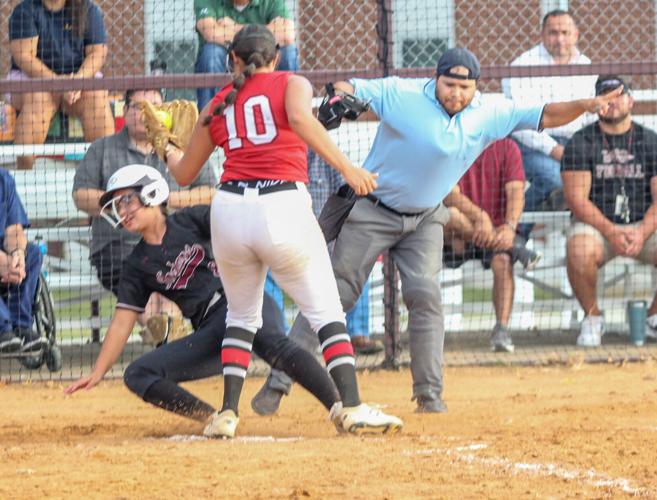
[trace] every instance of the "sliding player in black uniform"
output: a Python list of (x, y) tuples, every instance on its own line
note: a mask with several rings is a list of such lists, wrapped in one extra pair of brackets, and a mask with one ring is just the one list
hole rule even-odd
[[(163, 208), (169, 195), (167, 183), (158, 171), (145, 165), (129, 165), (118, 170), (108, 181), (107, 191), (100, 200), (103, 216), (116, 226), (120, 224), (129, 231), (142, 234), (142, 239), (124, 262), (115, 311), (102, 347), (91, 374), (81, 378), (64, 390), (68, 394), (96, 386), (120, 356), (139, 315), (143, 311), (151, 293), (158, 292), (176, 303), (185, 317), (191, 320), (194, 331), (191, 335), (159, 347), (131, 363), (124, 372), (124, 380), (128, 388), (147, 402), (172, 412), (204, 422), (215, 412), (214, 408), (179, 386), (179, 382), (199, 379), (221, 374), (221, 347), (226, 325), (227, 304), (211, 251), (210, 232), (210, 207), (206, 205), (192, 206), (168, 216)], [(273, 367), (284, 371), (320, 400), (329, 411), (337, 401), (337, 392), (326, 371), (312, 355), (285, 337), (282, 318), (273, 299), (265, 294), (263, 309), (263, 325), (253, 344), (253, 351)], [(243, 355), (250, 356), (250, 345), (245, 344)], [(331, 414), (339, 413), (339, 403)]]

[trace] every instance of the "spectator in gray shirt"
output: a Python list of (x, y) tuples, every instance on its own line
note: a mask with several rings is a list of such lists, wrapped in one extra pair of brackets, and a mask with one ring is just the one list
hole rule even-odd
[[(205, 165), (200, 174), (191, 186), (184, 188), (178, 185), (168, 173), (166, 165), (157, 156), (152, 146), (147, 140), (143, 117), (137, 102), (147, 100), (154, 104), (162, 104), (162, 93), (157, 90), (130, 90), (126, 92), (124, 112), (125, 126), (120, 132), (93, 142), (81, 162), (75, 174), (72, 196), (77, 207), (92, 216), (91, 261), (103, 286), (116, 295), (123, 260), (131, 251), (139, 239), (122, 228), (114, 228), (100, 216), (99, 200), (104, 192), (108, 178), (120, 168), (132, 164), (142, 164), (154, 167), (168, 180), (171, 193), (168, 203), (170, 209), (200, 204), (210, 204), (213, 195), (216, 177), (209, 164)], [(149, 316), (167, 310), (163, 297), (153, 295), (140, 322), (144, 324)]]

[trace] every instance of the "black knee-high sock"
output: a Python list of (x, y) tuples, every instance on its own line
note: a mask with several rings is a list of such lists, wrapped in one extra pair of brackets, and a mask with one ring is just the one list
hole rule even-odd
[(328, 370), (336, 385), (341, 397), (344, 407), (350, 407), (360, 405), (360, 400), (355, 372), (355, 361), (352, 344), (344, 323), (334, 322), (326, 325), (321, 328), (318, 333), (324, 359)]
[(224, 383), (224, 395), (222, 407), (222, 411), (229, 409), (233, 410), (237, 415), (239, 401), (244, 381), (250, 360), (253, 341), (255, 334), (238, 327), (227, 327), (222, 344), (221, 357), (223, 369)]
[(294, 342), (286, 337), (281, 337), (266, 354), (266, 360), (273, 368), (283, 371), (312, 394), (329, 410), (339, 398), (335, 386), (324, 369), (314, 356)]
[(171, 412), (202, 422), (206, 420), (215, 410), (213, 407), (198, 398), (173, 382), (165, 379), (160, 379), (151, 385), (147, 390), (143, 397), (144, 401)]

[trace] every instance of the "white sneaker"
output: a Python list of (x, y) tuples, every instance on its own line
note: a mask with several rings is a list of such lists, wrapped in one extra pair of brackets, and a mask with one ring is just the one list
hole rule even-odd
[(342, 402), (338, 401), (331, 407), (328, 418), (334, 424), (339, 433), (345, 433), (346, 431), (342, 426), (340, 417), (343, 409)]
[(395, 433), (400, 431), (403, 426), (402, 420), (394, 416), (388, 415), (363, 403), (355, 407), (345, 407), (337, 408), (337, 403), (331, 410), (330, 417), (340, 432), (346, 432), (354, 434), (377, 433)]
[(239, 418), (236, 415), (233, 410), (226, 410), (222, 412), (216, 411), (210, 418), (203, 432), (204, 436), (214, 438), (233, 438), (235, 435), (236, 428), (239, 422)]
[(653, 314), (646, 319), (646, 326), (645, 335), (646, 339), (649, 339), (653, 341), (657, 341), (657, 314)]
[(582, 321), (581, 326), (580, 333), (577, 339), (577, 345), (585, 347), (596, 347), (601, 345), (601, 339), (604, 334), (604, 320), (603, 316), (599, 316), (589, 315)]

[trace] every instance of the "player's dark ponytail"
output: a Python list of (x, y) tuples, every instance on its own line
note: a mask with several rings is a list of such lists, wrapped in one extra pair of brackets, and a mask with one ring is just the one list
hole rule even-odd
[(214, 117), (222, 114), (225, 109), (236, 101), (238, 91), (244, 86), (246, 79), (250, 77), (255, 73), (256, 69), (270, 64), (276, 56), (277, 46), (274, 36), (264, 25), (247, 25), (237, 33), (233, 42), (230, 48), (237, 56), (247, 64), (245, 70), (240, 74), (235, 76), (232, 82), (233, 88), (225, 97), (223, 101), (216, 105), (212, 112), (204, 120), (203, 125), (208, 126)]

